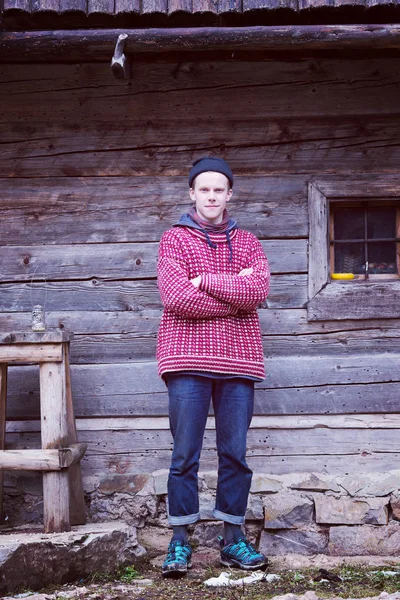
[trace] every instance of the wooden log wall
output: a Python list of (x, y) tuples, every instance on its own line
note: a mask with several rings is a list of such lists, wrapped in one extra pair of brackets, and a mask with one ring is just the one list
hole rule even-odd
[[(398, 173), (400, 161), (400, 59), (297, 60), (293, 61), (136, 63), (131, 82), (116, 82), (107, 64), (0, 65), (2, 129), (0, 171), (0, 331), (29, 328), (31, 304), (46, 303), (47, 325), (72, 330), (72, 386), (80, 440), (89, 444), (83, 463), (86, 483), (117, 473), (145, 473), (168, 466), (171, 450), (165, 386), (156, 378), (155, 349), (161, 306), (155, 279), (157, 247), (161, 234), (188, 208), (187, 173), (193, 160), (205, 154), (224, 155), (237, 175), (231, 209), (242, 226), (259, 236), (269, 257), (273, 273), (270, 297), (260, 312), (268, 377), (256, 390), (256, 414), (249, 437), (249, 462), (256, 471), (275, 474), (302, 471), (340, 473), (396, 469), (400, 455), (400, 319), (360, 321), (307, 322), (307, 181), (317, 174)], [(35, 366), (9, 368), (8, 444), (16, 448), (38, 444), (38, 372)], [(214, 431), (211, 417), (202, 456), (202, 469), (216, 468)]]

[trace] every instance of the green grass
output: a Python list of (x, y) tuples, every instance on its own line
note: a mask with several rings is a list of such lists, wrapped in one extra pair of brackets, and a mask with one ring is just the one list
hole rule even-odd
[(132, 566), (127, 566), (123, 568), (120, 569), (117, 574), (117, 579), (124, 583), (130, 583), (135, 579), (136, 579), (142, 576), (140, 574), (136, 569), (133, 564)]

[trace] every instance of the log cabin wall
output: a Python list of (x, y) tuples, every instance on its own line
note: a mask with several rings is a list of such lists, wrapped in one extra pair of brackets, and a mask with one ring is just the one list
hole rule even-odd
[[(391, 488), (386, 482), (384, 528), (394, 526), (387, 519), (390, 496), (398, 487), (400, 380), (400, 319), (310, 322), (306, 321), (308, 224), (307, 183), (312, 177), (330, 174), (397, 174), (400, 165), (399, 58), (350, 59), (279, 60), (275, 61), (135, 62), (132, 82), (113, 81), (108, 64), (0, 65), (2, 134), (0, 171), (1, 241), (0, 322), (1, 331), (29, 328), (32, 303), (45, 304), (47, 326), (72, 330), (72, 387), (80, 441), (89, 443), (83, 466), (90, 519), (123, 517), (137, 525), (165, 523), (165, 471), (152, 478), (149, 474), (169, 466), (172, 442), (168, 427), (166, 390), (156, 375), (155, 346), (161, 306), (156, 283), (157, 245), (161, 235), (190, 206), (186, 175), (194, 159), (207, 153), (225, 157), (236, 175), (231, 211), (243, 226), (261, 238), (272, 268), (272, 286), (266, 307), (260, 310), (268, 377), (257, 387), (255, 416), (249, 435), (249, 463), (255, 473), (252, 519), (264, 518), (254, 508), (258, 492), (269, 492), (263, 508), (277, 490), (302, 489), (312, 496), (322, 491), (349, 498), (383, 473), (394, 471)], [(38, 375), (36, 367), (15, 367), (10, 370), (7, 444), (16, 448), (38, 443)], [(40, 519), (40, 479), (35, 475), (7, 474), (8, 522)], [(215, 438), (211, 420), (205, 438), (201, 470), (212, 473), (216, 468)], [(303, 538), (303, 546), (315, 551), (314, 541)], [(335, 552), (333, 544), (321, 545), (318, 550)], [(212, 493), (213, 483), (205, 475), (205, 489)], [(155, 482), (156, 498), (145, 492)], [(203, 502), (205, 519), (209, 497), (206, 492)]]

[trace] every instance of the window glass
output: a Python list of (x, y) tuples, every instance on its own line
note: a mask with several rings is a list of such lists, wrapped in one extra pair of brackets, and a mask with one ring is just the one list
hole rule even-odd
[(369, 274), (376, 274), (397, 273), (396, 256), (396, 242), (380, 242), (378, 243), (368, 243)]
[(396, 208), (393, 206), (386, 206), (378, 207), (368, 206), (367, 215), (367, 234), (368, 238), (396, 238)]
[(346, 273), (361, 274), (365, 273), (365, 247), (364, 243), (339, 243), (335, 245), (335, 256), (334, 260), (335, 268), (335, 272), (340, 273)]
[(364, 209), (355, 207), (335, 207), (334, 214), (335, 212), (334, 229), (334, 239), (364, 239), (365, 224), (364, 221)]

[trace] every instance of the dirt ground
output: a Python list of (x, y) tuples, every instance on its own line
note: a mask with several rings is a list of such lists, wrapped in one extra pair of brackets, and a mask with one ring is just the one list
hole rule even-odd
[(384, 592), (390, 596), (383, 595), (380, 600), (400, 600), (400, 558), (392, 560), (390, 565), (379, 565), (379, 557), (375, 560), (373, 565), (358, 565), (318, 566), (276, 569), (273, 562), (263, 574), (270, 577), (254, 584), (220, 588), (207, 588), (204, 582), (211, 577), (217, 577), (224, 571), (229, 572), (233, 580), (245, 577), (249, 574), (235, 569), (231, 570), (221, 567), (218, 562), (218, 557), (211, 552), (205, 551), (194, 556), (193, 567), (185, 578), (177, 580), (163, 580), (160, 572), (161, 556), (137, 567), (133, 566), (123, 568), (112, 576), (95, 573), (88, 579), (73, 585), (67, 584), (56, 589), (48, 589), (34, 593), (27, 591), (11, 597), (32, 600), (205, 600), (266, 600), (292, 593), (284, 600), (313, 600), (328, 598), (377, 598)]

